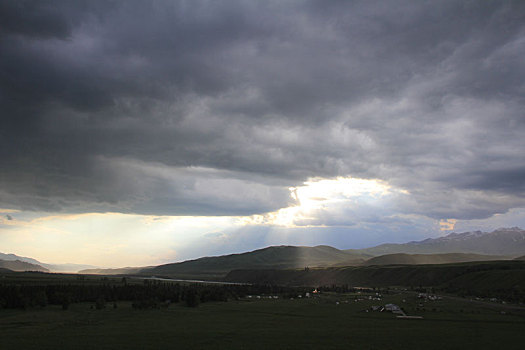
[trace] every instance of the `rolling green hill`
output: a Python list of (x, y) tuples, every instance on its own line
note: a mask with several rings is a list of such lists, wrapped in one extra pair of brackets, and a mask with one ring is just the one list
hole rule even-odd
[(475, 254), (457, 253), (431, 254), (411, 254), (400, 253), (396, 254), (388, 254), (372, 258), (362, 263), (365, 265), (390, 265), (403, 264), (407, 265), (428, 264), (444, 264), (465, 262), (482, 261), (507, 260), (511, 258), (506, 256), (486, 255)]
[(356, 265), (362, 263), (368, 256), (363, 254), (346, 252), (327, 246), (306, 247), (288, 246), (275, 246), (240, 254), (236, 254), (214, 257), (208, 257), (177, 263), (162, 265), (152, 268), (142, 270), (140, 274), (171, 276), (182, 278), (218, 278), (222, 277), (230, 271), (236, 269), (246, 268), (251, 269), (281, 269), (298, 268), (340, 265)]
[(510, 259), (525, 253), (525, 231), (518, 228), (504, 228), (489, 232), (475, 232), (453, 233), (443, 237), (402, 244), (386, 244), (371, 248), (361, 249), (340, 250), (329, 246), (303, 247), (288, 246), (270, 247), (251, 252), (214, 257), (208, 257), (177, 263), (162, 265), (152, 268), (141, 270), (141, 274), (169, 276), (181, 278), (220, 278), (231, 270), (240, 269), (288, 269), (310, 267), (346, 266), (367, 265), (408, 264), (442, 264), (473, 261), (488, 261)]
[(163, 276), (185, 279), (220, 279), (229, 272), (236, 269), (292, 269), (310, 267), (350, 266), (365, 265), (410, 264), (442, 264), (473, 261), (488, 261), (510, 259), (525, 254), (525, 231), (518, 228), (499, 229), (489, 233), (476, 231), (477, 232), (452, 233), (443, 237), (402, 244), (385, 244), (370, 248), (342, 250), (323, 245), (314, 247), (280, 246), (275, 246), (244, 253), (202, 258), (181, 262), (162, 265), (154, 267), (110, 269), (96, 269), (82, 270), (81, 273), (100, 274), (135, 274)]
[(424, 265), (400, 265), (318, 268), (307, 271), (295, 269), (281, 270), (235, 270), (230, 272), (225, 279), (230, 282), (240, 282), (245, 283), (302, 286), (342, 285), (371, 287), (396, 286), (440, 286), (449, 288), (482, 289), (498, 288), (509, 290), (516, 289), (525, 292), (525, 261), (509, 261), (475, 262), (452, 264)]
[(112, 274), (116, 271), (120, 273), (135, 273), (182, 278), (199, 279), (219, 279), (231, 271), (237, 269), (305, 269), (303, 268), (369, 265), (416, 264), (445, 264), (476, 261), (489, 261), (511, 259), (507, 256), (502, 256), (456, 253), (434, 254), (392, 254), (375, 257), (370, 257), (364, 254), (339, 250), (328, 246), (305, 247), (285, 246), (278, 246), (257, 250), (252, 252), (214, 257), (207, 257), (178, 263), (162, 265), (133, 272), (120, 271), (120, 269), (104, 270), (88, 273), (99, 273)]

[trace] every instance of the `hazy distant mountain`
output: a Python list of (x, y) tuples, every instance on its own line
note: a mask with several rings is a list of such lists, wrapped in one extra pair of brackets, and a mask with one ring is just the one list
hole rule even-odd
[(29, 263), (24, 261), (16, 260), (0, 260), (0, 267), (3, 268), (8, 269), (12, 271), (35, 271), (48, 272), (50, 271), (46, 268), (41, 266), (41, 265)]
[(85, 274), (93, 274), (114, 275), (133, 274), (137, 274), (141, 271), (151, 267), (125, 267), (121, 268), (94, 268), (86, 269), (78, 271), (78, 273)]
[(79, 272), (82, 270), (87, 269), (98, 268), (97, 266), (82, 264), (48, 264), (42, 263), (41, 265), (49, 269), (50, 271), (55, 272), (75, 272), (73, 273)]
[(390, 254), (378, 256), (370, 259), (362, 263), (365, 265), (399, 265), (436, 264), (444, 264), (466, 262), (484, 261), (505, 260), (509, 260), (508, 256), (487, 255), (460, 253), (427, 254), (415, 254), (398, 253), (394, 254)]
[(17, 260), (27, 262), (33, 264), (41, 265), (42, 263), (32, 258), (19, 256), (14, 254), (10, 254), (0, 253), (0, 260), (11, 261), (15, 261)]
[(222, 276), (234, 269), (249, 268), (249, 269), (264, 268), (282, 269), (311, 267), (318, 266), (347, 265), (356, 265), (363, 262), (366, 258), (371, 257), (361, 253), (351, 252), (345, 252), (329, 246), (304, 247), (290, 246), (275, 246), (257, 250), (251, 252), (214, 257), (208, 257), (177, 263), (161, 265), (153, 268), (141, 270), (141, 273), (152, 275), (167, 275), (180, 277), (184, 277), (188, 276), (195, 277), (202, 275), (202, 277), (217, 277)]
[(399, 253), (417, 253), (424, 254), (447, 253), (467, 253), (491, 255), (500, 255), (519, 256), (525, 254), (525, 230), (514, 228), (501, 228), (490, 233), (478, 231), (459, 233), (452, 233), (446, 236), (438, 238), (400, 244), (385, 244), (370, 248), (358, 250), (347, 250), (350, 251), (356, 251), (376, 256), (381, 255)]
[(98, 268), (95, 266), (83, 264), (51, 264), (43, 263), (35, 259), (27, 257), (19, 256), (14, 254), (10, 254), (0, 253), (0, 260), (9, 261), (17, 261), (26, 262), (30, 264), (34, 264), (43, 267), (47, 270), (53, 272), (76, 272), (85, 269), (94, 268)]

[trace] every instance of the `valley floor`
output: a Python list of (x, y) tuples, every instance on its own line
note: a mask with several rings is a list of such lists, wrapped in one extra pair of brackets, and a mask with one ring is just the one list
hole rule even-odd
[[(90, 303), (72, 304), (69, 310), (63, 310), (58, 306), (48, 306), (42, 309), (18, 310), (0, 310), (0, 349), (152, 349), (169, 348), (192, 349), (463, 349), (521, 349), (525, 340), (525, 313), (522, 308), (488, 302), (478, 303), (463, 298), (446, 298), (432, 301), (419, 298), (417, 293), (398, 292), (384, 296), (380, 301), (375, 294), (337, 294), (327, 293), (318, 298), (272, 299), (254, 296), (237, 301), (205, 303), (196, 308), (184, 307), (181, 302), (164, 309), (140, 310), (133, 309), (130, 303), (120, 302), (115, 309), (110, 303), (104, 310), (93, 309)], [(380, 306), (388, 303), (396, 303), (409, 315), (419, 315), (424, 319), (398, 319), (394, 313), (373, 311), (370, 306)]]

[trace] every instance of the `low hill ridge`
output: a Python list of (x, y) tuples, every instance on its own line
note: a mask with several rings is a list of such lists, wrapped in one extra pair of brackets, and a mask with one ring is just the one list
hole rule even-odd
[(326, 245), (312, 247), (296, 246), (274, 246), (255, 250), (250, 252), (213, 257), (207, 257), (176, 263), (161, 265), (153, 268), (141, 270), (141, 274), (189, 276), (194, 276), (200, 274), (219, 277), (224, 275), (232, 270), (242, 268), (273, 268), (277, 269), (298, 268), (302, 268), (312, 266), (330, 266), (338, 264), (354, 265), (363, 262), (368, 256), (364, 254), (346, 252)]
[(366, 261), (363, 265), (401, 265), (436, 264), (444, 264), (466, 262), (484, 261), (505, 260), (510, 259), (506, 256), (486, 255), (459, 253), (427, 254), (416, 254), (396, 253), (394, 254), (387, 254), (372, 258)]
[(229, 282), (297, 286), (348, 285), (353, 286), (447, 286), (451, 288), (470, 290), (480, 292), (485, 289), (501, 288), (506, 289), (521, 289), (525, 280), (525, 262), (510, 260), (508, 261), (476, 262), (469, 262), (453, 264), (419, 265), (366, 266), (312, 269), (308, 271), (302, 270), (233, 270), (224, 279)]

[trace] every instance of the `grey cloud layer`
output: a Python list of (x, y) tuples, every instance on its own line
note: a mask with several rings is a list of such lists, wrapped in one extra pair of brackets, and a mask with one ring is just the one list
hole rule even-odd
[[(421, 214), (437, 218), (481, 218), (525, 204), (525, 99), (525, 4), (519, 1), (491, 2), (442, 1), (433, 3), (406, 1), (375, 2), (371, 1), (255, 2), (232, 1), (148, 2), (47, 2), (1, 1), (0, 14), (3, 25), (0, 31), (0, 102), (2, 106), (0, 136), (0, 206), (51, 211), (95, 211), (116, 210), (141, 213), (214, 215), (240, 215), (270, 211), (289, 204), (288, 188), (310, 177), (350, 176), (383, 179), (412, 193), (396, 202), (400, 212)], [(212, 180), (201, 169), (213, 171)]]

